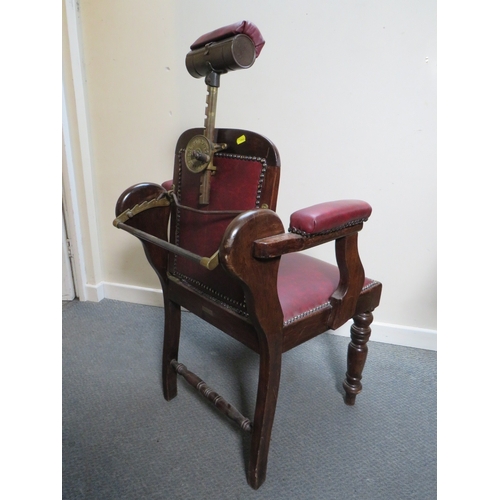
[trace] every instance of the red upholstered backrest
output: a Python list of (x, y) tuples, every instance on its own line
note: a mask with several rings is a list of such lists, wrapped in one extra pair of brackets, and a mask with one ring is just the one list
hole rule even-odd
[[(279, 179), (279, 156), (273, 144), (263, 137), (252, 132), (232, 129), (219, 129), (217, 141), (227, 143), (229, 148), (215, 155), (214, 164), (217, 168), (215, 175), (211, 176), (210, 205), (202, 206), (198, 203), (201, 174), (195, 174), (187, 169), (184, 159), (185, 147), (191, 136), (204, 132), (199, 129), (192, 129), (184, 133), (179, 139), (176, 150), (177, 154), (174, 172), (174, 190), (180, 207), (175, 207), (172, 212), (170, 242), (201, 256), (210, 257), (218, 250), (223, 235), (227, 226), (236, 215), (199, 213), (181, 207), (185, 206), (206, 212), (234, 210), (241, 211), (263, 207), (276, 208), (277, 194)], [(239, 285), (228, 276), (220, 266), (211, 272), (194, 262), (178, 256), (172, 256), (169, 266), (169, 271), (186, 284), (222, 303), (240, 313), (245, 313), (244, 297)]]

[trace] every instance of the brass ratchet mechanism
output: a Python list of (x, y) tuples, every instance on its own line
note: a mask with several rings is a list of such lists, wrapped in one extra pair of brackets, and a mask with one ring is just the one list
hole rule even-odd
[(199, 173), (203, 172), (200, 181), (200, 190), (199, 205), (208, 205), (210, 197), (210, 177), (215, 174), (216, 168), (213, 161), (216, 152), (227, 148), (227, 144), (219, 144), (215, 143), (215, 120), (219, 77), (216, 73), (215, 83), (207, 80), (207, 94), (205, 120), (204, 127), (205, 127), (204, 134), (193, 136), (187, 144), (185, 152), (185, 162), (188, 169), (194, 173)]

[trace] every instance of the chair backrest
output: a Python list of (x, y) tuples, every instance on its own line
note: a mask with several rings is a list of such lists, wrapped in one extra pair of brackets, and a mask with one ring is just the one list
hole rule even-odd
[[(173, 206), (170, 228), (170, 241), (175, 244), (198, 255), (209, 257), (217, 251), (226, 228), (237, 214), (208, 213), (222, 211), (242, 211), (258, 208), (276, 209), (279, 180), (279, 155), (275, 146), (266, 138), (250, 131), (235, 129), (217, 129), (217, 142), (227, 144), (227, 149), (215, 154), (214, 161), (216, 172), (211, 178), (210, 187), (210, 204), (202, 206), (198, 204), (200, 189), (200, 174), (193, 173), (186, 166), (184, 156), (185, 147), (192, 136), (203, 133), (203, 129), (190, 129), (183, 133), (177, 142), (174, 172), (174, 190), (179, 206)], [(172, 256), (169, 265), (169, 272), (192, 288), (240, 314), (246, 314), (243, 292), (239, 284), (228, 276), (220, 266), (210, 271), (195, 263), (180, 256)], [(189, 207), (197, 210), (193, 211), (181, 207)]]

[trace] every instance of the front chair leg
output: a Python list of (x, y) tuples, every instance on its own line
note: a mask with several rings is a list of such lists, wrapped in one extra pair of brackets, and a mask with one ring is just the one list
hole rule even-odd
[(343, 386), (346, 392), (345, 403), (348, 405), (354, 405), (355, 401), (356, 395), (360, 393), (362, 389), (361, 379), (363, 370), (367, 356), (368, 350), (367, 343), (371, 333), (370, 325), (373, 320), (373, 315), (371, 311), (367, 311), (356, 315), (353, 318), (354, 323), (351, 327), (351, 341), (348, 346), (347, 367), (346, 377), (343, 383)]
[(181, 310), (179, 305), (166, 298), (166, 294), (164, 293), (165, 298), (164, 303), (164, 340), (163, 349), (162, 370), (163, 390), (165, 399), (169, 401), (177, 395), (177, 374), (171, 363), (172, 359), (178, 359), (178, 353), (180, 336), (181, 316)]
[(250, 461), (248, 471), (248, 483), (254, 489), (258, 489), (265, 480), (271, 435), (277, 401), (281, 370), (281, 352), (277, 352), (271, 357), (269, 352), (260, 355), (260, 366), (257, 399), (252, 431), (250, 457)]

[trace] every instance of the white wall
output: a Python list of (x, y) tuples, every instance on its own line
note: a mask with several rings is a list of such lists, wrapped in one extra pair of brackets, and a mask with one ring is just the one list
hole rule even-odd
[[(381, 306), (376, 311), (376, 322), (419, 329), (436, 329), (436, 5), (434, 0), (381, 1), (339, 0), (311, 0), (307, 2), (276, 0), (245, 2), (241, 0), (207, 2), (191, 0), (83, 0), (78, 7), (82, 30), (81, 45), (85, 71), (93, 185), (102, 282), (88, 282), (88, 286), (103, 287), (105, 297), (134, 297), (119, 291), (140, 290), (159, 289), (157, 278), (145, 260), (139, 241), (111, 226), (116, 198), (130, 185), (143, 181), (161, 182), (171, 177), (175, 141), (184, 129), (203, 125), (205, 86), (203, 80), (195, 80), (185, 71), (184, 58), (191, 44), (200, 34), (242, 19), (254, 21), (267, 42), (252, 69), (223, 75), (218, 101), (217, 126), (253, 129), (269, 137), (278, 146), (282, 161), (281, 185), (278, 212), (287, 226), (289, 215), (295, 210), (318, 202), (344, 198), (361, 198), (373, 205), (373, 214), (360, 235), (360, 251), (367, 275), (384, 283)], [(311, 251), (325, 260), (333, 258), (333, 245)]]

